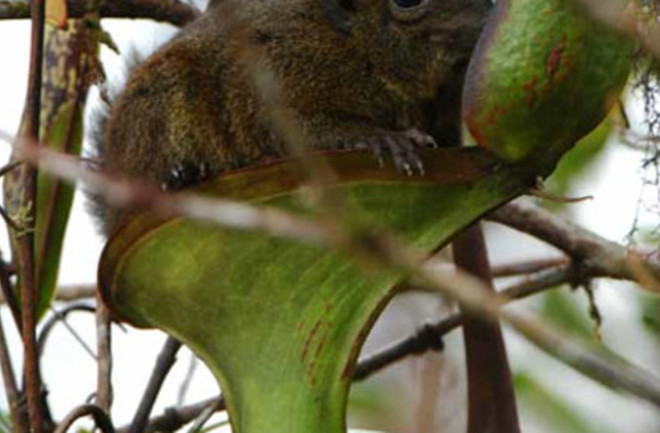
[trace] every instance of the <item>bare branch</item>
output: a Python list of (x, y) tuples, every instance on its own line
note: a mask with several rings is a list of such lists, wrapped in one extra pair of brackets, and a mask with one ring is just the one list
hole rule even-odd
[[(200, 11), (186, 3), (176, 0), (107, 0), (101, 2), (99, 10), (101, 18), (151, 19), (157, 21), (166, 22), (178, 26), (182, 26), (194, 20), (200, 15)], [(29, 4), (21, 0), (14, 1), (2, 0), (0, 4), (0, 19), (24, 19), (30, 17)], [(81, 18), (88, 9), (84, 0), (68, 0), (67, 5), (69, 18)]]
[[(468, 388), (468, 414), (467, 433), (493, 432), (520, 433), (517, 407), (513, 387), (513, 382), (501, 328), (498, 322), (474, 313), (469, 307), (459, 304), (463, 317), (463, 329)], [(485, 241), (480, 223), (476, 223), (459, 233), (452, 245), (454, 261), (457, 267), (480, 279), (485, 287), (493, 291), (492, 276), (488, 259)]]
[(532, 204), (527, 200), (518, 200), (503, 207), (489, 215), (490, 219), (531, 235), (548, 243), (561, 250), (578, 262), (580, 266), (580, 270), (585, 276), (596, 277), (600, 276), (635, 281), (636, 277), (630, 268), (629, 262), (631, 253), (644, 258), (643, 263), (656, 278), (660, 278), (660, 261), (655, 257), (646, 255), (641, 252), (628, 249), (619, 244), (608, 240), (576, 224), (542, 209)]
[[(173, 432), (198, 418), (200, 414), (210, 407), (216, 408), (215, 411), (220, 411), (225, 409), (225, 404), (222, 396), (219, 396), (196, 403), (190, 405), (166, 409), (163, 414), (149, 420), (142, 433), (167, 432)], [(117, 433), (128, 433), (130, 427), (128, 426), (118, 429)]]
[(185, 375), (179, 387), (177, 398), (177, 405), (181, 405), (183, 404), (197, 366), (198, 364), (198, 359), (194, 353), (190, 353), (190, 358), (189, 365)]
[(111, 323), (110, 312), (107, 307), (103, 302), (99, 295), (97, 295), (96, 321), (97, 341), (97, 382), (96, 401), (100, 408), (109, 413), (112, 403), (112, 385), (111, 381), (112, 363), (111, 338)]
[(260, 230), (277, 236), (292, 237), (301, 241), (320, 243), (330, 248), (340, 250), (353, 257), (361, 257), (412, 277), (420, 287), (446, 294), (486, 317), (494, 318), (498, 316), (542, 349), (593, 378), (623, 389), (648, 400), (660, 406), (660, 381), (649, 373), (624, 363), (604, 349), (598, 350), (577, 342), (570, 337), (556, 331), (552, 326), (538, 318), (521, 315), (501, 308), (501, 299), (487, 290), (482, 283), (469, 276), (447, 270), (444, 263), (436, 259), (427, 260), (426, 255), (408, 246), (391, 234), (365, 232), (356, 237), (339, 224), (323, 224), (309, 217), (303, 217), (284, 211), (227, 200), (212, 199), (191, 194), (171, 195), (163, 193), (156, 187), (142, 187), (146, 184), (114, 179), (85, 167), (76, 159), (27, 144), (20, 149), (23, 158), (64, 179), (81, 180), (96, 189), (112, 202), (137, 205), (171, 216), (177, 215), (215, 223), (221, 226), (249, 230)]
[[(361, 381), (367, 379), (381, 370), (411, 355), (419, 355), (431, 350), (443, 350), (442, 337), (463, 324), (463, 314), (455, 313), (433, 324), (426, 324), (414, 334), (399, 341), (367, 357), (358, 363), (353, 376), (353, 381)], [(499, 293), (505, 301), (512, 301), (528, 297), (556, 287), (571, 280), (572, 272), (567, 266), (560, 269), (545, 271), (530, 279), (521, 283), (513, 285)]]
[[(57, 288), (54, 296), (54, 300), (63, 302), (78, 301), (84, 299), (96, 297), (96, 286), (92, 285), (76, 285), (74, 286), (65, 286)], [(7, 267), (7, 264), (0, 261), (0, 287), (2, 287), (2, 269)], [(7, 302), (4, 295), (0, 293), (0, 304), (8, 303)], [(9, 281), (8, 273), (4, 273), (6, 274), (7, 281)]]
[[(90, 305), (77, 303), (78, 304), (72, 304), (67, 306), (60, 311), (55, 311), (44, 324), (37, 340), (38, 353), (43, 354), (45, 350), (45, 345), (52, 330), (57, 323), (65, 319), (70, 313), (77, 312), (95, 313), (95, 307)], [(95, 357), (93, 352), (91, 356)]]
[(493, 266), (492, 269), (492, 273), (493, 277), (507, 277), (516, 276), (524, 274), (533, 274), (545, 270), (549, 268), (553, 268), (568, 264), (571, 260), (563, 256), (557, 258), (541, 259)]
[(98, 406), (87, 404), (88, 405), (83, 405), (73, 409), (57, 427), (53, 433), (66, 433), (68, 429), (72, 426), (74, 422), (83, 417), (88, 416), (92, 416), (97, 427), (104, 433), (115, 433), (115, 430), (109, 415)]
[(172, 337), (168, 337), (157, 359), (156, 364), (151, 376), (148, 384), (138, 408), (129, 428), (127, 433), (140, 433), (144, 431), (145, 427), (148, 423), (148, 418), (150, 414), (161, 387), (166, 377), (176, 360), (176, 354), (181, 347), (181, 343)]
[[(45, 415), (47, 411), (43, 406), (41, 379), (36, 339), (36, 317), (37, 289), (35, 278), (34, 255), (35, 245), (33, 232), (29, 229), (13, 233), (17, 268), (19, 275), (21, 302), (22, 335), (24, 354), (24, 372), (26, 383), (30, 428), (33, 433), (42, 433), (45, 428)], [(42, 68), (44, 42), (45, 0), (31, 0), (30, 7), (32, 28), (31, 33), (30, 64), (27, 94), (19, 142), (39, 143), (39, 138), (41, 103)], [(18, 207), (25, 210), (26, 220), (31, 224), (35, 221), (37, 168), (24, 164), (20, 169), (14, 170), (10, 173), (16, 187), (13, 193), (6, 194), (5, 201), (14, 200)]]
[(21, 396), (17, 386), (13, 368), (7, 344), (1, 317), (0, 318), (0, 368), (2, 375), (2, 380), (4, 384), (7, 400), (9, 407), (9, 412), (15, 433), (28, 433), (27, 416), (24, 404), (21, 404)]
[(15, 288), (11, 283), (9, 270), (6, 262), (0, 257), (0, 292), (2, 292), (2, 297), (1, 302), (6, 302), (8, 305), (14, 319), (16, 325), (18, 330), (22, 332), (22, 324), (19, 304), (14, 292)]

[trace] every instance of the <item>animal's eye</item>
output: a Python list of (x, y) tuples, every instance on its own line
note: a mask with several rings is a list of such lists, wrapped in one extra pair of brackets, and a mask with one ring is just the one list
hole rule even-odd
[(418, 6), (424, 1), (422, 0), (392, 0), (394, 4), (400, 8), (405, 9), (413, 8)]

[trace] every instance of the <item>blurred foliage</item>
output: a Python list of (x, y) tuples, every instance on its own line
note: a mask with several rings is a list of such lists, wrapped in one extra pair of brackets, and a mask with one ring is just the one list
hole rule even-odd
[[(602, 154), (608, 139), (612, 133), (615, 120), (610, 115), (594, 130), (588, 135), (577, 143), (573, 149), (565, 154), (550, 177), (545, 181), (545, 185), (549, 191), (558, 196), (570, 196), (577, 183), (584, 178), (586, 173), (598, 162)], [(558, 209), (566, 206), (566, 204), (547, 200), (541, 202), (546, 207), (552, 209)]]
[(660, 299), (656, 296), (647, 294), (643, 294), (639, 296), (641, 316), (640, 319), (646, 330), (650, 332), (657, 340), (660, 344)]
[(11, 426), (11, 422), (8, 414), (0, 409), (0, 433), (9, 433), (12, 431)]
[(587, 340), (593, 340), (594, 334), (594, 325), (589, 317), (587, 309), (581, 306), (581, 302), (577, 299), (578, 294), (567, 287), (561, 290), (553, 290), (544, 295), (541, 302), (540, 312), (544, 317), (562, 330), (576, 337)]
[(352, 385), (349, 396), (348, 411), (349, 427), (386, 430), (391, 427), (395, 420), (391, 420), (388, 414), (395, 414), (395, 416), (400, 417), (400, 410), (398, 410), (393, 396), (399, 394), (396, 389), (396, 385), (392, 386), (377, 382), (362, 382)]
[(572, 406), (563, 399), (552, 392), (545, 386), (531, 375), (525, 372), (519, 372), (514, 375), (514, 383), (519, 400), (526, 411), (535, 417), (541, 425), (545, 426), (548, 431), (567, 433), (608, 433), (609, 431), (601, 425), (596, 425), (590, 420), (585, 419), (581, 414), (580, 410)]

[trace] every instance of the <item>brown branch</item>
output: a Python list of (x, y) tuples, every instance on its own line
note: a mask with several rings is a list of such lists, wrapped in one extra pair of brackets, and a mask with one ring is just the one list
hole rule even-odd
[(489, 215), (490, 219), (526, 233), (550, 244), (561, 250), (571, 257), (580, 264), (580, 272), (589, 277), (605, 277), (635, 281), (637, 280), (629, 265), (630, 255), (632, 253), (644, 258), (644, 264), (656, 278), (660, 278), (660, 262), (657, 258), (630, 250), (617, 243), (608, 240), (576, 224), (542, 209), (525, 200), (519, 200), (503, 207)]
[[(42, 390), (36, 339), (36, 314), (37, 288), (35, 284), (34, 259), (34, 233), (28, 229), (14, 236), (16, 248), (21, 298), (22, 334), (24, 353), (24, 372), (26, 384), (29, 420), (32, 433), (40, 433), (44, 431), (45, 409), (42, 405)], [(32, 29), (31, 37), (30, 65), (27, 95), (22, 128), (22, 136), (18, 139), (26, 142), (39, 143), (43, 49), (44, 41), (45, 0), (32, 0), (30, 5)], [(36, 220), (34, 213), (36, 205), (36, 168), (30, 165), (24, 165), (20, 171), (14, 171), (20, 185), (19, 197), (13, 197), (26, 212), (27, 216), (26, 220), (31, 224)]]
[(28, 433), (28, 428), (25, 407), (21, 402), (22, 398), (18, 389), (7, 344), (1, 317), (0, 318), (0, 368), (5, 389), (12, 424), (12, 428), (15, 433)]
[(161, 192), (154, 186), (149, 188), (143, 183), (115, 179), (82, 166), (78, 160), (33, 146), (28, 142), (20, 148), (20, 156), (64, 179), (81, 180), (113, 203), (132, 204), (170, 216), (178, 215), (237, 229), (261, 231), (275, 235), (319, 244), (355, 257), (368, 258), (371, 263), (378, 263), (402, 274), (411, 276), (418, 286), (453, 298), (487, 317), (499, 317), (544, 351), (597, 380), (622, 389), (660, 405), (660, 381), (648, 372), (621, 362), (608, 351), (577, 342), (537, 317), (524, 315), (501, 308), (501, 299), (488, 291), (481, 282), (460, 272), (451, 272), (444, 268), (445, 263), (437, 259), (427, 260), (427, 256), (403, 243), (393, 235), (382, 232), (365, 232), (356, 237), (339, 224), (324, 224), (310, 217), (303, 217), (281, 210), (228, 200), (206, 198), (193, 194), (175, 196)]
[(161, 387), (166, 377), (176, 360), (176, 355), (181, 346), (180, 342), (172, 337), (168, 337), (157, 359), (156, 364), (151, 376), (148, 384), (138, 408), (129, 428), (127, 433), (139, 433), (143, 432), (148, 422), (148, 418), (150, 414)]
[(15, 289), (11, 283), (9, 270), (6, 262), (0, 258), (0, 292), (3, 294), (1, 302), (6, 302), (14, 319), (14, 321), (19, 331), (22, 332), (22, 326), (20, 308), (14, 292)]
[(74, 422), (83, 417), (88, 416), (92, 416), (96, 425), (101, 431), (103, 433), (115, 433), (115, 430), (109, 415), (99, 407), (95, 405), (87, 404), (74, 408), (57, 427), (53, 433), (66, 433), (68, 429), (72, 426)]
[(55, 300), (65, 302), (78, 300), (82, 299), (95, 297), (96, 293), (96, 285), (83, 285), (77, 286), (66, 286), (58, 288), (55, 294)]
[[(73, 286), (65, 286), (57, 288), (54, 295), (54, 301), (68, 302), (73, 301), (78, 301), (84, 299), (92, 298), (96, 296), (96, 285), (75, 285)], [(6, 303), (6, 298), (3, 294), (0, 298), (0, 304)], [(0, 282), (2, 279), (2, 272), (1, 270), (3, 266), (0, 260)], [(6, 267), (5, 263), (4, 267)]]
[[(173, 432), (198, 418), (200, 414), (210, 407), (214, 407), (217, 412), (225, 409), (225, 403), (222, 396), (219, 396), (188, 405), (174, 408), (167, 408), (164, 413), (151, 419), (142, 431), (142, 433), (167, 432)], [(126, 426), (117, 430), (117, 433), (128, 433), (130, 426)]]
[(111, 323), (110, 312), (97, 293), (96, 323), (97, 339), (97, 380), (96, 403), (100, 408), (109, 413), (112, 403), (112, 385), (111, 381), (112, 365), (111, 336)]
[[(455, 313), (433, 324), (426, 324), (422, 328), (412, 335), (392, 344), (388, 347), (368, 356), (359, 362), (353, 375), (353, 381), (361, 381), (367, 379), (381, 370), (409, 356), (422, 354), (429, 350), (442, 350), (442, 337), (463, 324), (463, 314)], [(507, 301), (512, 301), (525, 298), (559, 286), (571, 280), (572, 272), (567, 266), (560, 269), (546, 271), (526, 281), (511, 286), (499, 293), (501, 297)]]
[(545, 270), (549, 268), (553, 268), (568, 264), (571, 260), (563, 256), (558, 258), (551, 258), (525, 261), (521, 262), (511, 263), (494, 266), (491, 269), (493, 277), (507, 277), (516, 276), (524, 274), (533, 274)]
[[(468, 388), (468, 414), (467, 433), (491, 432), (496, 433), (520, 433), (520, 426), (512, 378), (501, 328), (498, 322), (474, 313), (469, 307), (459, 304), (463, 317), (463, 328)], [(452, 244), (452, 250), (456, 266), (482, 280), (485, 286), (494, 291), (484, 236), (480, 224), (476, 223), (458, 235)]]
[[(166, 22), (178, 26), (182, 26), (196, 19), (201, 14), (198, 10), (183, 2), (176, 0), (107, 0), (101, 2), (99, 10), (101, 18), (151, 19), (157, 21)], [(30, 17), (29, 4), (23, 1), (5, 1), (0, 1), (0, 19), (24, 19)], [(69, 0), (66, 5), (69, 18), (80, 18), (88, 11), (85, 0)]]

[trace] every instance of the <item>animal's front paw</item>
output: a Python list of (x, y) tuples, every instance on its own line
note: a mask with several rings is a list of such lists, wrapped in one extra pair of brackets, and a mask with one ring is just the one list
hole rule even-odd
[(411, 177), (416, 171), (421, 175), (425, 175), (424, 165), (418, 153), (419, 149), (427, 147), (437, 147), (437, 144), (432, 137), (416, 129), (409, 129), (404, 131), (388, 133), (376, 136), (371, 136), (359, 139), (353, 147), (357, 149), (368, 149), (372, 151), (381, 167), (385, 165), (384, 156), (387, 153), (391, 154), (396, 170), (405, 173)]

